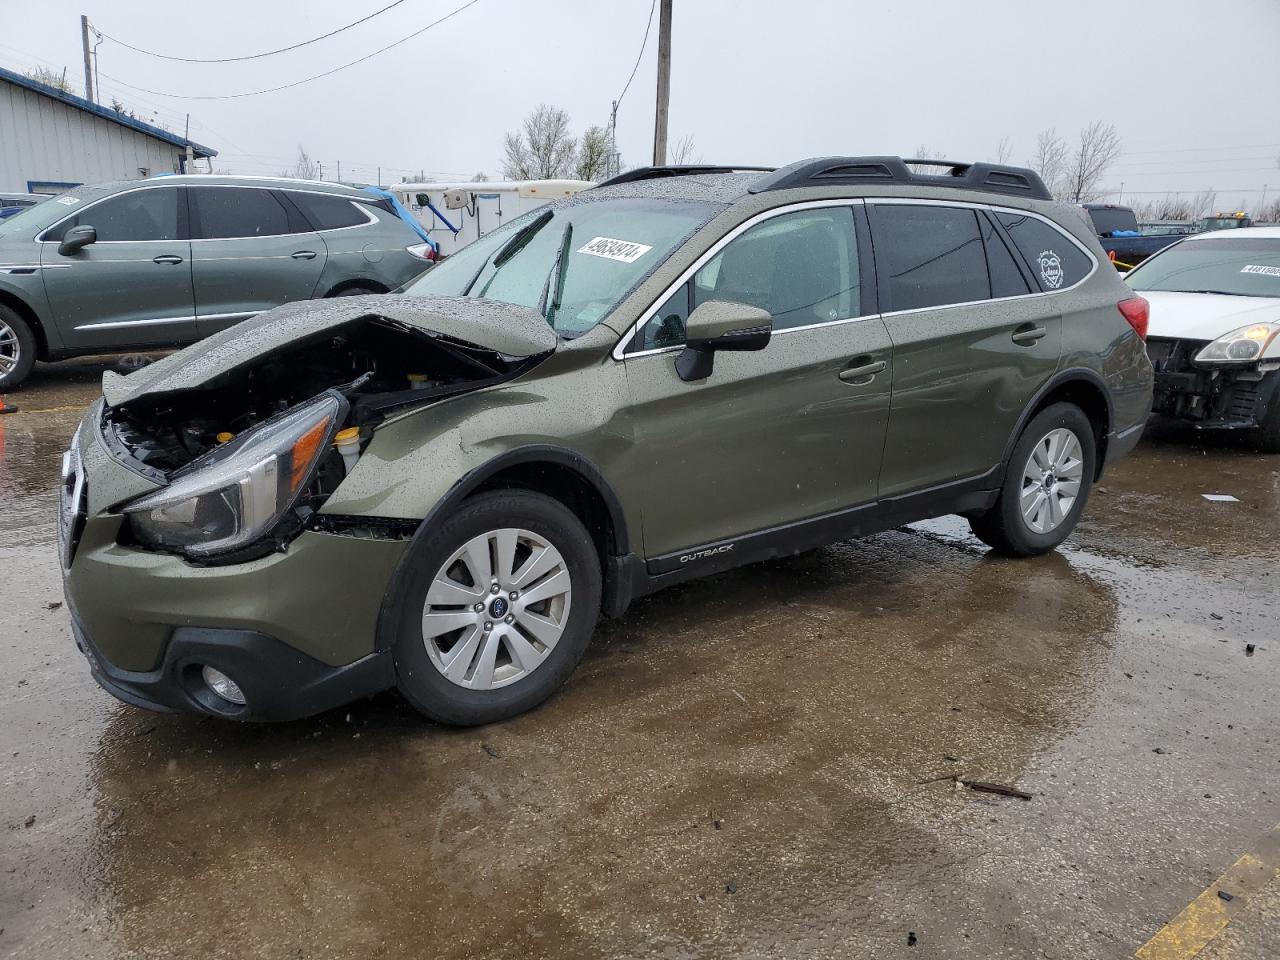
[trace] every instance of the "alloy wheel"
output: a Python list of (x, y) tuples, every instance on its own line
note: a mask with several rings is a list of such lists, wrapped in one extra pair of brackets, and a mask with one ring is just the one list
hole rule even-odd
[(422, 619), (422, 635), (430, 661), (450, 682), (472, 690), (494, 689), (517, 682), (536, 670), (548, 657), (563, 634), (569, 616), (572, 593), (572, 578), (561, 552), (545, 538), (525, 529), (505, 528), (478, 535), (460, 546), (437, 571), (428, 589)]
[(0, 319), (0, 376), (7, 375), (18, 367), (21, 357), (21, 344), (17, 336), (17, 332), (2, 319)]
[(1062, 524), (1071, 511), (1080, 493), (1084, 463), (1082, 446), (1078, 437), (1071, 429), (1062, 427), (1052, 430), (1035, 444), (1025, 466), (1020, 494), (1020, 506), (1023, 518), (1029, 529), (1038, 534), (1047, 534)]

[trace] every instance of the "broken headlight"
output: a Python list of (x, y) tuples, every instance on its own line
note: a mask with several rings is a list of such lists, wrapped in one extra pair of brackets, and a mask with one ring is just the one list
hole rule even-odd
[(1280, 323), (1263, 322), (1242, 327), (1224, 335), (1203, 348), (1195, 358), (1196, 363), (1250, 363), (1266, 357), (1280, 357), (1280, 343), (1276, 340), (1280, 331)]
[(338, 395), (330, 393), (301, 405), (220, 446), (182, 469), (168, 486), (127, 505), (124, 509), (133, 537), (142, 545), (181, 551), (193, 557), (205, 557), (247, 546), (268, 532), (297, 501), (310, 482), (318, 461), (328, 449), (347, 405)]

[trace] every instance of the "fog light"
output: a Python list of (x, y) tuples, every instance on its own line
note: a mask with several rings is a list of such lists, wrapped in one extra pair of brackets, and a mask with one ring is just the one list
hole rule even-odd
[(229, 676), (214, 668), (206, 665), (202, 669), (202, 675), (205, 683), (215, 694), (233, 704), (242, 706), (246, 704), (246, 700), (240, 688)]

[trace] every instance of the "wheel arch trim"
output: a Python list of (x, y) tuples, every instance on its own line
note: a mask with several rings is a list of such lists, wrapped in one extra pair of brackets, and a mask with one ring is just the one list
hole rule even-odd
[(1105, 449), (1108, 435), (1115, 420), (1114, 405), (1110, 390), (1105, 380), (1097, 371), (1087, 367), (1072, 367), (1057, 372), (1028, 401), (1007, 441), (1001, 461), (1006, 470), (1014, 448), (1027, 425), (1048, 396), (1057, 390), (1078, 383), (1084, 384), (1096, 390), (1101, 396), (1106, 407), (1107, 422), (1103, 426), (1100, 447), (1096, 452), (1097, 456), (1096, 472), (1100, 471), (1101, 466), (1105, 461)]
[[(379, 650), (392, 648), (395, 636), (395, 612), (402, 602), (407, 567), (417, 547), (451, 511), (486, 482), (511, 467), (543, 463), (567, 469), (590, 486), (600, 497), (608, 513), (612, 530), (612, 557), (604, 558), (610, 562), (628, 555), (631, 541), (621, 503), (613, 489), (594, 462), (571, 449), (551, 444), (530, 444), (511, 449), (474, 467), (457, 480), (433, 506), (418, 526), (404, 555), (389, 582), (377, 622), (375, 648)], [(602, 573), (607, 581), (612, 572), (607, 563)]]

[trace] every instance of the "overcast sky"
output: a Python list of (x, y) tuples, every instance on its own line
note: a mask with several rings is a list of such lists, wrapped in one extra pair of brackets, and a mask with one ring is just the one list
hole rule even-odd
[[(1050, 126), (1069, 137), (1095, 118), (1116, 124), (1125, 149), (1106, 182), (1132, 200), (1159, 193), (1217, 187), (1220, 207), (1280, 194), (1280, 83), (1275, 54), (1280, 45), (1280, 0), (1070, 0), (1012, 3), (1007, 0), (914, 0), (910, 3), (733, 0), (674, 0), (670, 139), (691, 134), (704, 161), (778, 164), (817, 154), (912, 153), (922, 144), (952, 159), (992, 159), (1002, 137), (1010, 138), (1018, 163), (1030, 159), (1037, 131)], [(160, 94), (225, 95), (290, 83), (364, 56), (460, 7), (466, 0), (405, 0), (395, 9), (331, 38), (296, 51), (243, 63), (205, 65), (160, 61), (105, 40), (98, 49), (103, 101), (115, 95), (139, 114), (180, 132), (190, 111), (192, 138), (220, 151), (216, 167), (238, 173), (274, 173), (290, 165), (300, 143), (345, 179), (395, 180), (421, 169), (439, 179), (500, 170), (502, 135), (541, 101), (567, 109), (577, 132), (592, 123), (605, 124), (640, 50), (652, 0), (479, 0), (455, 17), (368, 61), (289, 90), (238, 99), (186, 100)], [(82, 93), (79, 14), (112, 37), (160, 53), (192, 57), (241, 57), (308, 39), (383, 7), (392, 0), (307, 0), (301, 3), (225, 0), (202, 4), (148, 4), (122, 0), (0, 0), (0, 64), (23, 71), (38, 63), (63, 68)], [(648, 45), (618, 115), (619, 146), (628, 165), (648, 162), (652, 151), (657, 15)]]

